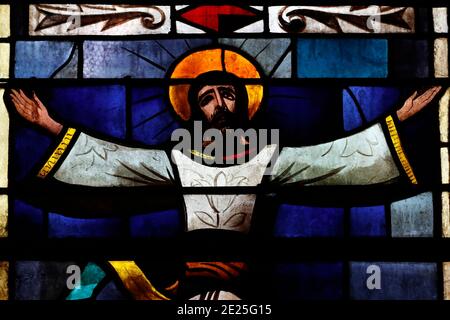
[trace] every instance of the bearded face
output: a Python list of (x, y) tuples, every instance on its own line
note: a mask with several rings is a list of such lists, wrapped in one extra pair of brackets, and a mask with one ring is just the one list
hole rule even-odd
[(197, 102), (200, 109), (210, 128), (214, 128), (223, 132), (227, 129), (237, 129), (240, 123), (236, 103), (236, 88), (232, 85), (223, 84), (221, 85), (205, 85), (198, 91), (197, 98)]

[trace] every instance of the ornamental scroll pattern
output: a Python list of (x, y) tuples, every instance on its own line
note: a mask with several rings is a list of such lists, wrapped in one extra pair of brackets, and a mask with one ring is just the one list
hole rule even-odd
[(30, 5), (30, 20), (29, 31), (30, 35), (54, 35), (58, 36), (77, 35), (128, 35), (160, 33), (168, 33), (170, 30), (170, 8), (166, 6), (140, 5), (100, 5), (78, 4), (40, 4), (38, 5)]
[(414, 9), (409, 7), (371, 6), (283, 6), (270, 7), (270, 21), (269, 23), (271, 32), (304, 33), (410, 33), (414, 32)]

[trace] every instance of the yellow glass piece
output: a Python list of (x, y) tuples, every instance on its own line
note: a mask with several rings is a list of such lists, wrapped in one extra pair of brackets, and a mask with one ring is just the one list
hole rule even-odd
[(263, 97), (263, 92), (264, 90), (262, 85), (246, 85), (246, 89), (248, 96), (248, 111), (249, 119), (251, 119), (255, 114), (258, 110), (261, 104)]
[(10, 52), (10, 48), (9, 44), (5, 43), (0, 43), (0, 78), (9, 78), (9, 68)]
[(225, 50), (225, 67), (226, 71), (235, 74), (238, 78), (257, 79), (261, 77), (255, 66), (248, 60), (239, 54), (233, 51)]
[(190, 85), (174, 85), (169, 87), (169, 95), (170, 101), (176, 113), (184, 120), (188, 120), (191, 116), (191, 109), (188, 103), (188, 94)]
[(222, 50), (220, 49), (212, 49), (208, 50), (205, 50), (193, 53), (182, 60), (175, 68), (172, 74), (172, 78), (186, 78), (190, 79), (195, 78), (201, 74), (211, 71), (223, 71), (221, 60)]
[(445, 237), (450, 237), (450, 193), (448, 192), (443, 192), (442, 195), (442, 236)]
[(76, 132), (76, 129), (72, 128), (69, 128), (65, 134), (62, 140), (51, 156), (44, 165), (39, 172), (38, 175), (39, 178), (44, 178), (48, 176), (48, 175), (52, 170), (66, 150), (69, 145), (69, 144)]
[(450, 262), (444, 262), (443, 265), (443, 271), (444, 289), (444, 294), (443, 296), (444, 300), (450, 300)]
[(4, 89), (0, 89), (0, 188), (6, 188), (8, 185), (8, 164), (9, 144), (8, 146), (9, 140), (9, 115), (4, 102), (3, 98), (5, 91)]
[(165, 296), (158, 291), (147, 278), (142, 271), (136, 264), (134, 261), (109, 261), (110, 265), (114, 268), (127, 290), (131, 293), (136, 300), (171, 300)]
[(8, 279), (9, 263), (5, 261), (0, 261), (0, 300), (8, 300), (9, 293), (8, 292)]
[(449, 125), (449, 119), (450, 97), (450, 88), (448, 88), (445, 93), (442, 97), (439, 102), (439, 112), (440, 134), (440, 138), (441, 142), (447, 143), (448, 141)]
[(441, 157), (441, 171), (442, 183), (444, 184), (448, 184), (449, 182), (449, 153), (447, 148), (441, 148), (441, 153), (440, 151)]
[(387, 124), (391, 139), (398, 157), (401, 163), (403, 168), (409, 179), (412, 184), (416, 184), (418, 183), (411, 166), (403, 150), (399, 136), (393, 119), (391, 115), (386, 118), (386, 124)]
[(448, 50), (448, 40), (445, 38), (439, 38), (434, 40), (434, 72), (436, 78), (448, 78), (449, 74)]
[(3, 238), (8, 236), (8, 196), (6, 195), (0, 195), (0, 238)]
[(0, 38), (5, 38), (10, 36), (10, 6), (8, 5), (0, 5)]

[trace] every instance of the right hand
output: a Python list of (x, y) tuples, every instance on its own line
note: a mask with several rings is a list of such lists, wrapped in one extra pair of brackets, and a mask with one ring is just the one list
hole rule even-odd
[(58, 135), (62, 131), (63, 126), (52, 118), (49, 115), (46, 107), (34, 93), (31, 98), (27, 97), (23, 91), (19, 89), (19, 91), (13, 89), (10, 96), (13, 103), (17, 111), (22, 117), (31, 122), (47, 130), (54, 135)]

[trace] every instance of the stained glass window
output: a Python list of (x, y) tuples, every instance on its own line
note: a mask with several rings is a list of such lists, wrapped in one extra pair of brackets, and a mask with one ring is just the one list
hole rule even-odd
[(134, 3), (98, 1), (63, 4), (23, 1), (2, 1), (0, 5), (0, 262), (0, 300), (236, 300), (267, 299), (271, 301), (328, 300), (450, 300), (450, 258), (445, 247), (450, 236), (449, 155), (449, 89), (448, 9), (443, 2), (404, 6), (388, 5), (293, 5), (287, 4), (177, 2)]

